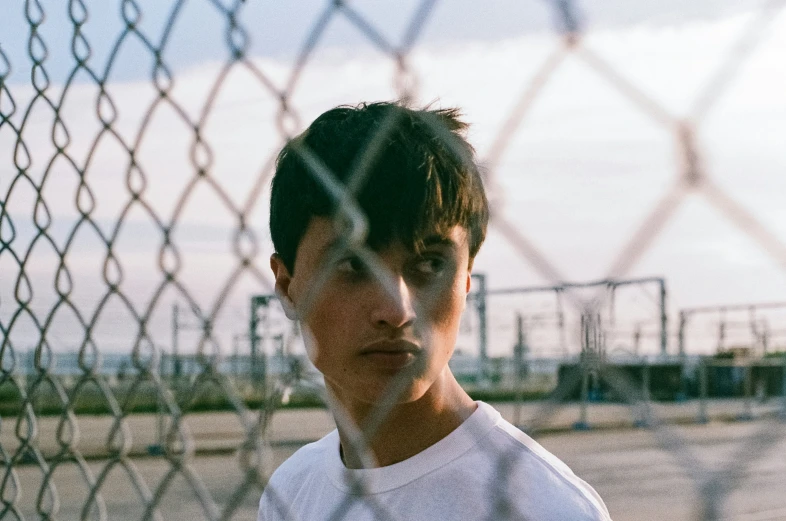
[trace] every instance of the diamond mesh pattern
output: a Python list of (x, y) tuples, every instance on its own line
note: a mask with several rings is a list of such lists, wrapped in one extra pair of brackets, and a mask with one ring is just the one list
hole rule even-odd
[[(168, 519), (165, 502), (185, 494), (191, 519), (238, 519), (244, 503), (255, 503), (272, 469), (270, 436), (274, 415), (294, 387), (314, 388), (336, 411), (336, 421), (353, 433), (357, 451), (370, 457), (365, 442), (393, 404), (402, 387), (395, 384), (366, 425), (354, 426), (337, 402), (306, 373), (291, 371), (260, 383), (228, 370), (222, 359), (215, 325), (232, 312), (232, 296), (250, 284), (270, 294), (258, 219), (276, 148), (302, 129), (296, 92), (331, 24), (348, 24), (393, 64), (393, 88), (401, 100), (417, 99), (420, 78), (410, 65), (411, 54), (435, 13), (436, 0), (419, 1), (399, 44), (390, 41), (382, 28), (347, 1), (325, 2), (294, 61), (294, 67), (284, 75), (266, 71), (248, 54), (254, 30), (239, 23), (250, 1), (201, 1), (223, 28), (227, 54), (212, 85), (194, 101), (177, 88), (181, 79), (167, 62), (173, 35), (187, 12), (188, 2), (172, 2), (157, 38), (144, 24), (144, 9), (138, 1), (122, 0), (115, 7), (119, 30), (107, 48), (96, 49), (87, 35), (89, 8), (82, 0), (71, 0), (58, 6), (28, 0), (3, 7), (24, 12), (29, 83), (10, 83), (14, 67), (8, 41), (0, 34), (0, 264), (4, 286), (0, 304), (0, 389), (19, 403), (16, 416), (0, 416), (0, 519)], [(557, 44), (519, 94), (482, 161), (492, 197), (501, 162), (534, 105), (571, 56), (677, 141), (677, 168), (673, 183), (624, 243), (606, 273), (607, 280), (624, 278), (648, 251), (690, 193), (700, 195), (786, 269), (786, 244), (714, 179), (697, 136), (784, 6), (782, 1), (765, 2), (685, 113), (676, 115), (585, 42), (587, 25), (574, 0), (555, 0), (547, 3), (555, 18)], [(563, 383), (538, 409), (527, 429), (534, 432), (560, 411), (561, 402), (589, 372), (598, 372), (629, 403), (641, 424), (652, 430), (660, 446), (674, 455), (700, 490), (695, 520), (722, 520), (724, 500), (740, 485), (757, 458), (784, 438), (783, 429), (768, 422), (756, 428), (723, 469), (711, 468), (697, 456), (691, 443), (659, 417), (645, 393), (600, 357), (583, 356), (583, 371)], [(206, 129), (222, 111), (237, 109), (218, 103), (230, 77), (242, 70), (248, 91), (276, 101), (274, 145), (241, 195), (216, 171), (220, 145)], [(233, 228), (230, 244), (233, 267), (216, 285), (214, 297), (206, 302), (194, 295), (184, 276), (189, 255), (177, 239), (188, 232), (182, 216), (208, 193)], [(393, 290), (389, 273), (364, 244), (366, 220), (353, 198), (394, 120), (390, 120), (371, 140), (345, 188), (315, 154), (303, 147), (297, 151), (336, 200), (346, 232), (335, 257), (354, 252), (371, 266), (373, 275)], [(199, 398), (209, 392), (220, 397), (243, 436), (234, 446), (238, 478), (218, 495), (201, 474), (192, 412)], [(173, 203), (171, 214), (161, 211), (152, 187), (166, 174), (149, 165), (150, 129), (162, 112), (169, 116), (173, 139), (190, 151), (180, 167), (188, 176), (182, 190), (165, 194)], [(166, 371), (157, 337), (162, 312), (173, 298), (190, 308), (194, 368), (188, 376)], [(558, 286), (566, 280), (552, 260), (494, 203), (490, 226), (543, 278)], [(135, 100), (132, 118), (113, 77), (131, 46), (150, 62), (149, 99)], [(141, 302), (136, 292), (137, 257), (125, 256), (126, 229), (141, 216), (152, 225), (146, 231), (155, 265), (147, 265), (149, 298)], [(47, 18), (69, 27), (69, 71), (53, 62), (45, 33)], [(505, 496), (506, 459), (500, 454), (498, 480), (487, 493), (497, 518), (525, 518)], [(78, 347), (77, 370), (65, 378), (56, 372), (62, 322), (79, 334), (67, 342)], [(102, 362), (114, 348), (131, 354), (131, 364), (117, 380), (102, 370)], [(86, 239), (97, 252), (96, 280), (83, 282), (78, 264)], [(604, 302), (567, 290), (562, 295), (567, 303), (590, 314)], [(108, 421), (95, 428), (85, 416), (74, 414), (87, 395)], [(107, 499), (116, 493), (118, 479), (134, 514), (107, 510)], [(95, 113), (79, 114), (71, 110), (70, 99), (85, 93), (90, 86)], [(115, 150), (115, 187), (103, 178), (107, 165), (101, 153), (107, 146)], [(300, 312), (304, 316), (330, 273), (327, 266)], [(351, 495), (330, 517), (346, 520), (354, 500)], [(107, 325), (128, 339), (107, 347)], [(451, 146), (452, 135), (435, 121), (426, 121)], [(54, 278), (43, 278), (37, 262), (52, 262)], [(30, 371), (25, 370), (25, 341), (35, 347)], [(399, 519), (381, 503), (375, 506), (379, 519)], [(154, 403), (156, 415), (137, 415), (141, 403)], [(94, 131), (88, 137), (79, 122), (91, 118)], [(77, 292), (83, 283), (91, 292), (89, 300)], [(152, 460), (139, 455), (147, 441)], [(61, 219), (65, 206), (73, 217), (67, 223)], [(49, 75), (53, 65), (59, 69), (57, 83)], [(106, 204), (115, 207), (114, 218), (107, 218)], [(80, 491), (63, 498), (63, 489)]]

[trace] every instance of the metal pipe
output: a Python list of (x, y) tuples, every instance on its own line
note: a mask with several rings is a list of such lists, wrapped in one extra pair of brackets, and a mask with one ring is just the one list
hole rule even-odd
[(667, 295), (665, 281), (662, 277), (659, 281), (660, 289), (660, 310), (661, 314), (660, 321), (661, 335), (660, 342), (661, 354), (664, 358), (667, 354), (668, 332), (667, 326), (668, 316), (667, 318), (666, 301)]
[(570, 288), (581, 288), (604, 285), (612, 287), (617, 287), (627, 285), (655, 282), (661, 283), (665, 280), (661, 277), (646, 277), (646, 278), (618, 280), (601, 279), (597, 281), (576, 283), (574, 282), (565, 282), (557, 285), (547, 286), (538, 286), (514, 288), (503, 288), (487, 290), (486, 295), (499, 295), (525, 293), (552, 291), (561, 291)]
[(475, 293), (475, 303), (479, 318), (479, 355), (477, 373), (477, 385), (484, 386), (488, 384), (487, 377), (487, 364), (488, 356), (487, 352), (488, 338), (486, 308), (486, 301), (487, 291), (485, 274), (472, 274), (472, 278), (476, 279), (479, 284)]

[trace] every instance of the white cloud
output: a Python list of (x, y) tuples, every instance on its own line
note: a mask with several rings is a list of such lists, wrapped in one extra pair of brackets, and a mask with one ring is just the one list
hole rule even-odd
[[(599, 278), (678, 172), (674, 132), (653, 121), (576, 57), (569, 57), (535, 102), (504, 155), (495, 178), (504, 196), (505, 214), (571, 279)], [(262, 241), (258, 264), (262, 270), (270, 247), (266, 241), (266, 191), (249, 201), (250, 189), (270, 172), (267, 168), (282, 142), (277, 123), (279, 100), (240, 64), (227, 74), (207, 118), (201, 120), (208, 94), (222, 73), (222, 64), (205, 63), (177, 77), (170, 95), (186, 117), (160, 102), (140, 136), (140, 126), (157, 95), (148, 81), (109, 84), (117, 115), (115, 129), (147, 176), (142, 198), (162, 221), (167, 224), (188, 192), (177, 222), (192, 235), (203, 229), (211, 239), (176, 237), (191, 266), (181, 281), (210, 308), (222, 280), (236, 263), (231, 240), (215, 230), (231, 230), (238, 223), (233, 208), (253, 207), (251, 225)], [(722, 186), (779, 236), (786, 238), (781, 200), (786, 128), (786, 70), (781, 65), (786, 33), (783, 15), (710, 115), (700, 135), (711, 174), (718, 174)], [(419, 100), (460, 106), (473, 126), (470, 135), (482, 159), (525, 86), (559, 42), (552, 34), (536, 33), (502, 41), (418, 47), (408, 60), (418, 79)], [(591, 34), (585, 43), (673, 115), (683, 116), (752, 15), (738, 14), (726, 18), (673, 26), (604, 29)], [(724, 298), (731, 302), (768, 298), (786, 289), (785, 276), (753, 245), (742, 247), (728, 236), (729, 225), (715, 217), (701, 221), (700, 243), (690, 220), (671, 225), (667, 238), (657, 242), (631, 274), (665, 274), (671, 282), (671, 306)], [(72, 139), (68, 150), (97, 198), (93, 215), (106, 235), (132, 197), (126, 185), (130, 157), (115, 137), (105, 133), (87, 161), (101, 127), (96, 112), (98, 89), (87, 83), (72, 85), (61, 113)], [(320, 113), (338, 104), (397, 97), (394, 61), (380, 54), (345, 50), (318, 53), (302, 72), (291, 101), (303, 127)], [(140, 279), (159, 280), (155, 267), (161, 241), (150, 215), (136, 202), (118, 240), (128, 246), (128, 265), (154, 270)], [(56, 232), (62, 245), (78, 215), (75, 206), (79, 178), (74, 168), (61, 159), (53, 164), (43, 190), (51, 213), (63, 230)], [(498, 237), (491, 239), (478, 260), (478, 268), (488, 272), (490, 285), (542, 283), (523, 259)], [(51, 138), (51, 110), (35, 109), (23, 137), (34, 160), (29, 175), (39, 181), (54, 153)], [(747, 276), (750, 269), (763, 269), (775, 279), (766, 288), (730, 287), (722, 294), (692, 280), (700, 259), (702, 280)], [(209, 175), (228, 198), (224, 201), (204, 179), (186, 193), (197, 172), (192, 156), (195, 123), (212, 152)], [(8, 127), (0, 128), (0, 193), (6, 193), (16, 174), (10, 155), (16, 138)], [(5, 203), (20, 229), (29, 229), (33, 190), (19, 187)], [(292, 63), (256, 58), (253, 63), (280, 89), (287, 83)], [(74, 248), (69, 255), (75, 279), (88, 276), (82, 268), (101, 251)], [(236, 290), (228, 306), (245, 309), (248, 294), (267, 290), (258, 280)], [(224, 340), (245, 329), (245, 316), (237, 315), (225, 322)], [(20, 84), (10, 86), (18, 106), (25, 107), (33, 92)], [(3, 277), (3, 316), (13, 304), (9, 291), (13, 277)], [(33, 235), (22, 233), (13, 247), (25, 250)], [(133, 290), (148, 296), (155, 285), (138, 283)], [(155, 334), (167, 339), (166, 321), (162, 319)], [(134, 243), (148, 247), (147, 254), (132, 251)], [(11, 119), (19, 125), (22, 110)], [(36, 273), (35, 258), (27, 269)], [(50, 98), (57, 99), (57, 88), (51, 89)]]

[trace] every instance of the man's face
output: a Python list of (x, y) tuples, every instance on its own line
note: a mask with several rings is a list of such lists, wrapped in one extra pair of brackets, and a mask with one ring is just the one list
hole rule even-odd
[[(462, 313), (470, 286), (469, 256), (466, 230), (460, 226), (454, 227), (448, 237), (429, 237), (423, 252), (416, 254), (397, 241), (377, 253), (378, 259), (391, 275), (392, 287), (385, 287), (356, 257), (349, 253), (332, 266), (327, 265), (336, 236), (332, 222), (326, 218), (313, 218), (297, 249), (294, 275), (290, 275), (279, 259), (274, 256), (271, 261), (279, 294), (291, 300), (300, 316), (311, 360), (324, 376), (326, 383), (342, 402), (350, 401), (372, 403), (378, 400), (398, 374), (406, 372), (407, 382), (398, 402), (410, 402), (420, 398), (429, 391), (438, 392), (439, 384), (447, 373), (447, 363), (453, 351)], [(302, 308), (322, 270), (328, 268), (332, 272), (303, 317)]]

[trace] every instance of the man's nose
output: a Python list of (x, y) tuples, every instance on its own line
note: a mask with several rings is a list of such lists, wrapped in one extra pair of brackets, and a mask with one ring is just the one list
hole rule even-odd
[(376, 328), (390, 328), (399, 329), (412, 324), (416, 316), (414, 296), (403, 276), (399, 275), (394, 275), (383, 282), (379, 280), (374, 291), (371, 315), (371, 321)]

